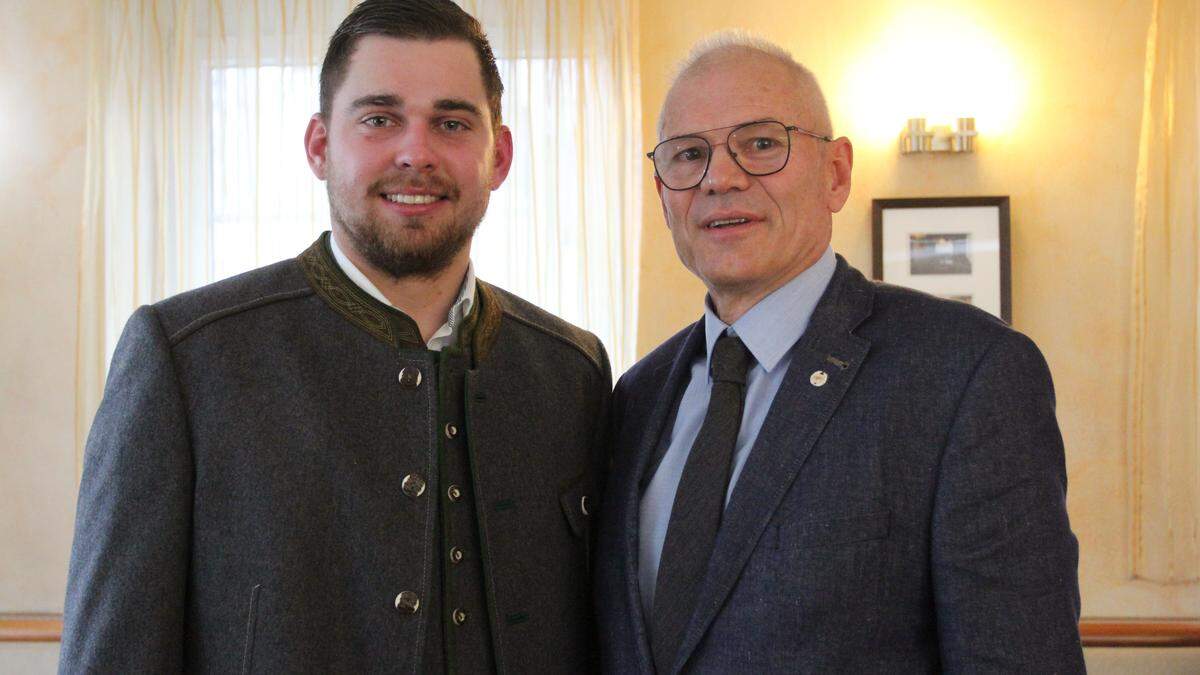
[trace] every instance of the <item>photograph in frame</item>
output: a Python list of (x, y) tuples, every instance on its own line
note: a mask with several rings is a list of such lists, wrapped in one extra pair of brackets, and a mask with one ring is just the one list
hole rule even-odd
[(873, 275), (875, 279), (973, 305), (1011, 323), (1011, 283), (1009, 237), (1009, 197), (979, 197), (873, 199)]

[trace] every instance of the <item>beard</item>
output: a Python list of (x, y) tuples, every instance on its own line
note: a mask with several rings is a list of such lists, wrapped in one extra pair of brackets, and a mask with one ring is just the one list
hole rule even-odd
[[(409, 278), (432, 278), (447, 267), (471, 240), (485, 213), (490, 194), (487, 189), (464, 202), (460, 188), (440, 179), (432, 178), (402, 183), (403, 187), (431, 189), (445, 195), (450, 204), (463, 207), (463, 211), (452, 211), (448, 215), (407, 217), (399, 224), (373, 218), (369, 208), (355, 214), (344, 206), (350, 201), (342, 197), (333, 180), (326, 181), (332, 221), (342, 227), (355, 249), (370, 265), (396, 279)], [(381, 193), (398, 191), (400, 187), (395, 180), (374, 183), (367, 194), (377, 197)]]

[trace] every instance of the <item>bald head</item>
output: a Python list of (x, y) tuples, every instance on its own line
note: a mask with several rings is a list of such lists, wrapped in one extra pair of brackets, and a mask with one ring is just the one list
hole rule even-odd
[[(812, 72), (793, 58), (790, 53), (774, 43), (739, 32), (730, 31), (715, 34), (697, 43), (686, 58), (678, 64), (658, 119), (658, 136), (660, 140), (666, 137), (667, 126), (680, 98), (679, 94), (682, 89), (705, 88), (705, 82), (713, 72), (727, 66), (738, 66), (761, 63), (763, 67), (778, 71), (778, 82), (785, 83), (796, 117), (795, 121), (822, 135), (833, 135), (828, 108), (818, 82)], [(671, 134), (692, 132), (697, 130), (671, 130)], [(713, 91), (712, 96), (721, 96), (723, 92)]]

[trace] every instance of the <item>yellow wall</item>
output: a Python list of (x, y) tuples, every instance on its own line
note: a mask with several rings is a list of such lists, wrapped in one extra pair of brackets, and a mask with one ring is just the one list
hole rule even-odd
[[(1043, 350), (1052, 369), (1059, 397), (1059, 418), (1067, 446), (1072, 520), (1082, 546), (1081, 578), (1085, 595), (1084, 615), (1122, 615), (1129, 612), (1128, 597), (1108, 592), (1122, 574), (1124, 538), (1121, 502), (1133, 209), (1145, 38), (1151, 0), (1079, 0), (942, 2), (774, 0), (660, 0), (642, 3), (640, 24), (645, 146), (653, 145), (655, 122), (671, 68), (694, 41), (715, 30), (740, 27), (780, 43), (815, 71), (827, 94), (836, 132), (855, 140), (854, 188), (848, 205), (834, 220), (833, 247), (868, 275), (871, 268), (871, 202), (872, 198), (985, 195), (1010, 195), (1012, 212), (1013, 317), (1016, 328), (1031, 336)], [(898, 37), (915, 7), (927, 16), (944, 16), (987, 37), (1010, 68), (1013, 80), (996, 83), (1013, 90), (1015, 105), (1006, 130), (991, 134), (985, 123), (990, 111), (978, 110), (981, 137), (977, 154), (964, 156), (898, 156), (896, 139), (905, 119), (898, 112), (890, 134), (880, 135), (874, 125), (874, 112), (895, 103), (863, 92), (864, 60)], [(703, 289), (677, 262), (647, 168), (638, 347), (641, 355), (700, 315)], [(1133, 610), (1150, 614), (1196, 614), (1200, 608), (1176, 607), (1153, 592)], [(940, 69), (913, 73), (913, 78), (936, 78), (960, 64), (943, 63)]]
[(0, 339), (0, 496), (0, 612), (56, 611), (61, 608), (75, 502), (74, 404), (78, 231), (82, 200), (86, 93), (82, 15), (71, 0), (52, 0), (38, 4), (0, 4), (0, 199), (0, 310), (3, 322)]
[[(0, 2), (0, 205), (0, 349), (0, 543), (0, 613), (61, 611), (75, 508), (74, 394), (77, 293), (78, 230), (82, 201), (86, 93), (84, 4), (73, 0), (46, 0), (36, 3)], [(0, 672), (41, 673), (55, 670), (57, 643), (0, 643)]]

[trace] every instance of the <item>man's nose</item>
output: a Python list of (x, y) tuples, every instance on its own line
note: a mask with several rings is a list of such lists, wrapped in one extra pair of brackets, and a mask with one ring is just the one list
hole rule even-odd
[(429, 129), (415, 125), (405, 130), (399, 137), (394, 152), (393, 162), (398, 168), (422, 171), (431, 171), (437, 167), (437, 155), (435, 149), (435, 139)]
[(722, 143), (713, 146), (710, 162), (707, 173), (702, 184), (704, 191), (717, 194), (735, 190), (745, 190), (749, 185), (749, 176), (737, 163), (727, 143)]

